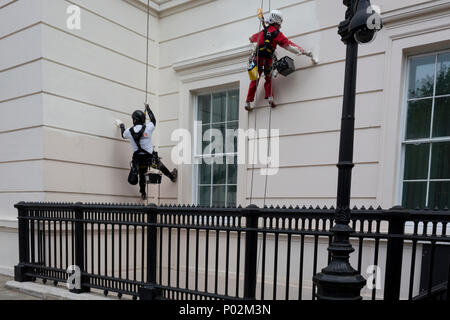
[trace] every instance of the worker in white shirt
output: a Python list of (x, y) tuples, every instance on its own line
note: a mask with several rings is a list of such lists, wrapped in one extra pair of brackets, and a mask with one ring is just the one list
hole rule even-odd
[(148, 171), (149, 166), (155, 164), (157, 168), (173, 182), (176, 182), (177, 178), (177, 169), (175, 169), (171, 172), (166, 168), (154, 150), (151, 138), (153, 132), (156, 126), (156, 119), (148, 104), (146, 106), (146, 110), (150, 120), (150, 123), (146, 124), (146, 119), (145, 114), (142, 110), (137, 110), (132, 114), (133, 126), (129, 129), (126, 130), (124, 125), (120, 120), (116, 120), (116, 124), (121, 130), (122, 137), (125, 139), (129, 139), (133, 150), (132, 169), (138, 172), (141, 197), (142, 201), (147, 199), (146, 188), (145, 175)]

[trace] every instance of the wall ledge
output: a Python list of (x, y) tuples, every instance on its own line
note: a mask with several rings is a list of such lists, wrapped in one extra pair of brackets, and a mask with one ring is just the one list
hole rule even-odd
[(432, 15), (440, 16), (450, 14), (450, 3), (446, 0), (440, 0), (431, 2), (424, 3), (408, 7), (390, 11), (382, 13), (383, 24), (388, 28), (396, 27), (396, 26), (408, 24), (414, 24), (417, 20), (421, 20)]

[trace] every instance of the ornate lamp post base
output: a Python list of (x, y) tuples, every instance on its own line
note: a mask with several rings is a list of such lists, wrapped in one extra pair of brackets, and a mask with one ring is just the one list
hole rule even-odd
[(328, 249), (332, 255), (332, 259), (329, 265), (313, 278), (313, 282), (317, 287), (317, 298), (320, 300), (343, 300), (356, 301), (361, 300), (360, 291), (366, 285), (366, 280), (349, 264), (349, 256), (354, 250), (348, 239), (351, 229), (348, 225), (342, 224), (336, 224), (331, 230), (334, 234), (334, 240)]

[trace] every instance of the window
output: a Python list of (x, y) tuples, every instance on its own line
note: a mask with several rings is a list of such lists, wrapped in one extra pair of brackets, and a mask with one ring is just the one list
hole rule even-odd
[(450, 192), (450, 52), (442, 52), (435, 54), (411, 57), (408, 62), (406, 127), (403, 142), (404, 165), (402, 189), (402, 206), (409, 208), (422, 208), (426, 207), (442, 209), (449, 206)]
[[(202, 206), (232, 207), (236, 205), (237, 179), (237, 139), (235, 133), (238, 128), (239, 122), (239, 90), (230, 90), (208, 94), (196, 96), (196, 132), (200, 137), (195, 138), (196, 188), (196, 193), (197, 203)], [(218, 145), (218, 148), (211, 148), (212, 145)]]

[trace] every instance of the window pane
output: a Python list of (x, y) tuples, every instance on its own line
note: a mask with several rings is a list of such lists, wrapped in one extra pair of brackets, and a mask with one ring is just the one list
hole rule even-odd
[(402, 203), (403, 207), (411, 209), (420, 208), (425, 208), (427, 182), (404, 182), (403, 187), (403, 196)]
[(429, 138), (430, 134), (431, 115), (432, 105), (432, 99), (426, 99), (424, 100), (412, 101), (408, 103), (407, 125), (406, 128), (406, 139), (410, 139)]
[[(209, 124), (202, 126), (202, 149), (200, 153), (200, 154), (204, 154), (206, 150), (205, 150), (207, 146), (209, 146), (211, 143), (211, 131), (207, 132), (207, 131), (211, 129), (211, 125)], [(208, 153), (209, 155), (209, 152)]]
[(436, 95), (443, 95), (450, 94), (450, 53), (445, 53), (447, 54), (442, 54), (438, 55), (438, 62), (437, 69), (438, 71), (437, 76)]
[(202, 160), (202, 164), (198, 165), (198, 169), (199, 179), (198, 178), (199, 184), (211, 184), (211, 165), (205, 164)]
[(432, 56), (423, 57), (415, 58), (411, 59), (410, 67), (409, 82), (409, 98), (429, 97), (433, 95), (435, 66), (436, 56), (434, 55)]
[(435, 98), (435, 104), (433, 126), (433, 137), (443, 137), (450, 136), (450, 96), (445, 98)]
[(429, 202), (428, 207), (433, 208), (438, 207), (436, 208), (443, 209), (446, 207), (448, 208), (450, 203), (450, 181), (442, 181), (440, 182), (430, 182), (430, 187)]
[[(217, 129), (212, 133), (215, 150), (213, 153), (224, 153), (225, 151), (225, 127), (226, 127), (225, 123), (221, 123), (223, 124), (214, 124), (212, 125), (212, 129)], [(216, 131), (216, 130), (218, 130), (220, 131)]]
[(200, 186), (199, 189), (199, 204), (202, 206), (210, 206), (211, 204), (211, 187), (209, 186)]
[(213, 102), (212, 108), (213, 112), (212, 121), (215, 122), (225, 122), (226, 120), (226, 94), (225, 92), (223, 93), (219, 93), (213, 94)]
[(239, 122), (238, 121), (234, 121), (232, 122), (228, 122), (227, 124), (227, 128), (226, 135), (227, 133), (226, 140), (226, 149), (225, 149), (227, 153), (236, 153), (238, 149), (238, 139), (237, 132), (239, 124)]
[(227, 117), (227, 121), (231, 121), (238, 120), (239, 118), (239, 90), (233, 90), (228, 92), (228, 106)]
[(418, 145), (405, 145), (405, 159), (404, 180), (408, 180), (427, 179), (428, 175), (429, 153), (430, 144), (423, 143)]
[(236, 206), (236, 202), (237, 188), (236, 186), (230, 186), (232, 187), (228, 187), (227, 198), (227, 207), (234, 207)]
[(237, 184), (237, 171), (238, 167), (237, 162), (237, 157), (234, 157), (234, 164), (227, 164), (228, 168), (227, 179), (227, 184)]
[(198, 96), (198, 112), (197, 119), (198, 121), (202, 121), (204, 123), (210, 123), (211, 121), (211, 95), (201, 95), (203, 96)]
[(431, 176), (430, 174), (431, 179), (450, 179), (450, 142), (443, 142), (441, 143), (433, 143), (432, 148), (431, 171)]
[(213, 200), (212, 205), (218, 207), (225, 207), (225, 190), (226, 190), (224, 186), (213, 186)]
[(213, 184), (225, 184), (226, 182), (226, 168), (225, 159), (223, 159), (223, 163), (221, 164), (214, 163), (213, 166), (213, 175), (214, 173), (213, 180)]

